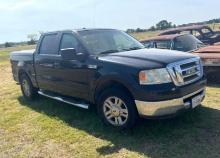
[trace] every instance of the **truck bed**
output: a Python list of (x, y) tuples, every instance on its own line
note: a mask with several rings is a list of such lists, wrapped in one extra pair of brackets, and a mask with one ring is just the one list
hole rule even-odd
[[(27, 72), (34, 72), (33, 61), (33, 55), (35, 50), (33, 49), (29, 50), (15, 51), (10, 53), (10, 61), (11, 63), (13, 76), (15, 81), (19, 82), (19, 80), (18, 76), (19, 70), (21, 67), (25, 70), (25, 69), (29, 71)], [(33, 82), (33, 77), (31, 76), (29, 76), (32, 80)]]
[(25, 60), (32, 60), (33, 58), (33, 56), (35, 49), (30, 49), (32, 50), (24, 50), (11, 52), (10, 56), (10, 60), (12, 61)]

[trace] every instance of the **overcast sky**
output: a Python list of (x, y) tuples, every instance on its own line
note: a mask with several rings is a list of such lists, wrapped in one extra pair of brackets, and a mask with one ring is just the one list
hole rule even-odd
[(153, 25), (163, 19), (179, 24), (202, 21), (220, 17), (219, 10), (220, 0), (0, 0), (0, 43), (8, 41), (16, 41), (27, 40), (27, 34), (36, 33), (40, 31), (45, 31), (80, 28), (85, 27), (98, 27), (123, 29), (140, 27), (141, 28), (147, 28)]

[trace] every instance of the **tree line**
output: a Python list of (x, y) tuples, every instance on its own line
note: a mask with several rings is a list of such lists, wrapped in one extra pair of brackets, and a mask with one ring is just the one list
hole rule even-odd
[[(166, 29), (173, 28), (177, 27), (176, 24), (171, 23), (173, 22), (169, 22), (166, 20), (163, 20), (159, 21), (156, 25), (149, 27), (151, 28), (145, 29), (138, 28), (136, 29), (127, 29), (126, 32), (129, 33), (141, 32), (152, 31), (164, 30)], [(218, 19), (213, 19), (206, 21), (201, 22), (191, 23), (186, 24), (178, 25), (178, 27), (188, 26), (195, 25), (203, 25), (207, 24), (220, 23), (220, 18), (216, 18)]]
[(28, 41), (22, 42), (6, 42), (2, 45), (0, 45), (0, 48), (2, 46), (6, 48), (8, 47), (12, 47), (18, 45), (26, 44), (31, 45), (33, 45), (37, 43), (38, 35), (39, 34), (29, 34), (27, 35)]
[(151, 31), (164, 30), (170, 28), (174, 28), (177, 26), (174, 24), (171, 23), (173, 22), (169, 22), (166, 20), (162, 20), (158, 22), (155, 26), (152, 26), (148, 29), (143, 29), (139, 28), (135, 29), (127, 29), (126, 31), (127, 33), (142, 32)]

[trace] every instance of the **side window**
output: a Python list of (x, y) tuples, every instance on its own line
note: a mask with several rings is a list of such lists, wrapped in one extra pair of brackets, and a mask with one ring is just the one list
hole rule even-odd
[(189, 30), (185, 30), (187, 31), (182, 31), (181, 34), (191, 34), (191, 31)]
[(77, 39), (75, 38), (73, 34), (67, 33), (65, 34), (63, 34), (61, 41), (60, 49), (71, 48), (76, 48), (74, 49), (79, 50), (79, 43)]
[(171, 47), (171, 41), (158, 41), (156, 42), (155, 43), (155, 48), (162, 49), (170, 49)]
[(40, 48), (40, 54), (58, 54), (57, 43), (57, 34), (51, 34), (49, 35), (45, 35), (42, 40), (42, 42)]
[(197, 36), (201, 35), (200, 34), (197, 30), (192, 30), (192, 35)]
[(148, 42), (142, 42), (142, 43), (145, 47), (146, 48), (153, 48), (152, 43), (151, 41), (146, 41)]

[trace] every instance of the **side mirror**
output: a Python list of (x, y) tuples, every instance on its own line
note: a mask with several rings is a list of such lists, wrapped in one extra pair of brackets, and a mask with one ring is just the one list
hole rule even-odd
[(63, 60), (77, 60), (83, 62), (86, 58), (86, 54), (82, 53), (77, 53), (75, 49), (76, 48), (64, 48), (66, 49), (61, 49), (61, 56)]
[(66, 49), (61, 49), (60, 53), (63, 60), (72, 60), (76, 59), (76, 52), (75, 48), (64, 48)]

